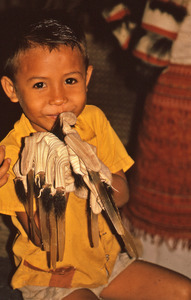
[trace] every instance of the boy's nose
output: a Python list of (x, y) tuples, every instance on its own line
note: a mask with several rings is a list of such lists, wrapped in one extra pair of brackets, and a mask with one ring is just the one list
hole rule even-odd
[(49, 100), (50, 105), (60, 105), (67, 102), (67, 99), (64, 97), (55, 98), (51, 97), (50, 102)]
[(50, 98), (50, 102), (49, 100), (50, 105), (60, 105), (67, 102), (68, 101), (67, 97), (64, 92), (63, 89), (58, 89), (60, 90), (55, 90), (51, 93)]

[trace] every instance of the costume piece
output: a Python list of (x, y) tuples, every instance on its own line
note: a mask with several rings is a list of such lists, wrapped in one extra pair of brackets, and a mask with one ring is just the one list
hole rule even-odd
[(138, 138), (138, 144), (136, 156), (136, 165), (130, 183), (130, 201), (127, 206), (126, 213), (135, 228), (135, 231), (143, 234), (148, 233), (158, 242), (165, 240), (170, 248), (176, 248), (177, 243), (181, 243), (183, 247), (191, 248), (191, 188), (190, 184), (191, 176), (191, 139), (190, 135), (191, 121), (191, 55), (189, 50), (191, 45), (191, 1), (188, 10), (188, 15), (181, 26), (179, 34), (173, 45), (171, 55), (171, 61), (167, 70), (159, 77), (157, 82), (154, 87), (153, 92), (148, 95), (145, 105), (143, 119)]
[[(73, 113), (67, 112), (59, 115), (58, 120), (52, 131), (59, 136), (61, 131), (61, 139), (57, 138), (54, 134), (45, 132), (38, 132), (24, 139), (24, 147), (21, 153), (21, 157), (14, 166), (13, 170), (16, 176), (15, 183), (17, 195), (23, 194), (19, 197), (24, 206), (29, 219), (29, 226), (31, 234), (30, 238), (34, 242), (34, 233), (37, 232), (42, 244), (42, 249), (50, 253), (51, 263), (54, 270), (56, 267), (56, 261), (63, 261), (65, 238), (65, 212), (67, 204), (66, 197), (67, 193), (73, 192), (78, 196), (85, 199), (90, 198), (91, 238), (92, 246), (98, 247), (99, 241), (98, 214), (103, 210), (105, 210), (118, 235), (122, 237), (126, 249), (131, 257), (137, 257), (137, 253), (132, 239), (123, 226), (119, 212), (112, 197), (111, 188), (111, 175), (108, 168), (102, 164), (95, 153), (96, 149), (92, 146), (82, 140), (76, 130), (71, 128), (76, 122), (76, 117)], [(39, 213), (40, 233), (35, 223), (33, 207), (34, 189)]]
[(177, 3), (173, 3), (173, 1), (152, 1), (147, 1), (147, 3), (143, 14), (141, 26), (144, 32), (133, 51), (134, 56), (138, 58), (145, 64), (145, 69), (148, 65), (162, 68), (168, 66), (170, 58), (170, 53), (172, 44), (176, 37), (181, 23), (186, 14), (186, 10), (184, 6), (177, 5)]
[[(151, 0), (139, 2), (131, 1), (121, 2), (117, 4), (113, 1), (113, 5), (107, 6), (103, 9), (102, 14), (106, 21), (111, 31), (119, 43), (122, 50), (120, 57), (115, 60), (121, 65), (122, 73), (127, 76), (127, 83), (137, 91), (137, 86), (140, 85), (145, 91), (151, 89), (158, 76), (168, 65), (170, 61), (171, 50), (173, 43), (177, 36), (180, 26), (184, 19), (187, 13), (187, 4), (189, 0)], [(116, 54), (116, 58), (120, 54)]]
[(115, 7), (109, 8), (105, 8), (102, 12), (102, 14), (107, 23), (109, 23), (112, 28), (111, 29), (113, 34), (117, 39), (120, 45), (124, 50), (128, 48), (129, 43), (131, 36), (132, 30), (134, 29), (135, 25), (130, 19), (130, 15), (131, 13), (128, 7), (123, 3), (119, 3), (114, 6)]
[[(65, 241), (63, 261), (56, 262), (56, 269), (54, 270), (48, 266), (46, 252), (37, 247), (30, 241), (21, 225), (15, 216), (17, 211), (24, 212), (25, 208), (16, 195), (13, 180), (15, 177), (12, 168), (18, 159), (21, 143), (21, 139), (30, 135), (34, 130), (24, 115), (22, 115), (21, 119), (15, 124), (14, 128), (2, 142), (6, 147), (6, 153), (7, 157), (11, 157), (11, 162), (10, 175), (8, 183), (0, 189), (0, 212), (11, 215), (13, 223), (19, 231), (13, 246), (13, 250), (15, 257), (15, 261), (18, 268), (12, 279), (12, 287), (17, 288), (27, 285), (48, 286), (63, 287), (67, 288), (74, 287), (96, 287), (106, 284), (111, 273), (117, 257), (121, 248), (116, 238), (111, 231), (104, 217), (100, 213), (98, 217), (100, 240), (98, 247), (91, 247), (88, 236), (87, 215), (87, 202), (82, 198), (78, 197), (75, 193), (71, 192), (68, 199), (65, 214)], [(96, 147), (98, 157), (109, 169), (111, 173), (115, 173), (122, 169), (125, 172), (133, 163), (132, 159), (128, 156), (124, 147), (111, 127), (108, 121), (102, 111), (94, 106), (87, 105), (77, 119), (75, 127), (82, 140)], [(34, 212), (36, 209), (34, 202)]]

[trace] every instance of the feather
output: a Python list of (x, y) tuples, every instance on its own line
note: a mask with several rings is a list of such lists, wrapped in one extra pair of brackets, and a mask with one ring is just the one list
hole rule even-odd
[(66, 205), (66, 198), (64, 194), (64, 191), (61, 189), (57, 189), (55, 194), (52, 198), (54, 204), (54, 208), (55, 216), (59, 218), (65, 213)]
[(58, 254), (58, 260), (61, 261), (63, 260), (65, 244), (65, 214), (61, 214), (58, 218), (57, 216), (57, 232), (58, 246), (57, 244), (58, 250), (57, 248)]
[(27, 195), (25, 191), (24, 184), (23, 186), (23, 182), (20, 178), (16, 177), (14, 180), (15, 188), (16, 193), (18, 197), (21, 202), (21, 203), (26, 204), (27, 199)]
[(52, 128), (51, 132), (55, 135), (62, 141), (64, 141), (64, 138), (65, 136), (62, 130), (62, 128), (60, 124), (60, 116), (59, 114)]
[(95, 213), (91, 210), (90, 214), (91, 220), (91, 234), (93, 247), (97, 248), (99, 245), (99, 231), (98, 218), (98, 214), (93, 214)]
[[(173, 41), (164, 37), (160, 37), (160, 39), (158, 35), (153, 34), (153, 43), (152, 47), (149, 50), (148, 54), (153, 54), (157, 53), (159, 58), (165, 56), (166, 54), (166, 53), (170, 52), (172, 45)], [(154, 41), (154, 36), (156, 36), (156, 38)]]
[(58, 256), (58, 245), (57, 230), (57, 226), (55, 214), (53, 208), (53, 206), (49, 214), (50, 233), (50, 258), (51, 264), (54, 270), (56, 269), (56, 264)]
[(41, 197), (39, 197), (38, 200), (39, 216), (40, 224), (40, 228), (42, 244), (43, 250), (48, 252), (49, 250), (50, 252), (50, 231), (48, 219), (49, 214), (44, 210)]
[(136, 247), (130, 233), (126, 232), (126, 231), (122, 223), (119, 212), (115, 204), (113, 198), (112, 201), (110, 199), (112, 194), (108, 194), (107, 190), (104, 185), (101, 181), (97, 172), (91, 171), (89, 173), (92, 181), (94, 184), (97, 190), (100, 199), (104, 207), (104, 209), (118, 234), (122, 239), (125, 247), (128, 253), (131, 257), (138, 257), (138, 253), (137, 252)]
[(42, 204), (43, 208), (44, 209), (46, 213), (50, 213), (51, 210), (53, 205), (53, 201), (52, 199), (53, 197), (51, 193), (51, 189), (50, 185), (48, 185), (44, 187), (41, 193)]

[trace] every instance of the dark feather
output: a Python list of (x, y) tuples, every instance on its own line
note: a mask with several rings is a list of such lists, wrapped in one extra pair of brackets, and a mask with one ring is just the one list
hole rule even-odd
[(16, 193), (20, 201), (24, 204), (26, 204), (27, 195), (26, 194), (22, 180), (18, 178), (16, 178), (14, 179), (15, 189)]
[(42, 203), (43, 209), (44, 209), (46, 213), (50, 213), (51, 209), (52, 209), (53, 201), (53, 196), (51, 195), (51, 191), (50, 186), (49, 188), (48, 186), (44, 188), (41, 194)]
[(167, 38), (163, 37), (156, 39), (155, 43), (154, 41), (152, 47), (150, 49), (149, 54), (156, 53), (158, 54), (158, 57), (162, 57), (163, 56), (171, 50), (172, 45), (173, 41)]
[(62, 128), (60, 124), (60, 116), (59, 114), (52, 128), (51, 132), (55, 135), (61, 140), (64, 141), (65, 134), (64, 136), (62, 129)]
[(73, 170), (72, 166), (70, 164), (71, 172), (72, 176), (73, 176), (75, 181), (74, 184), (76, 189), (79, 189), (84, 188), (89, 189), (85, 182), (84, 181), (82, 175), (78, 174), (76, 174)]
[(61, 190), (57, 190), (55, 195), (53, 196), (53, 200), (54, 206), (55, 216), (59, 218), (59, 216), (60, 218), (65, 211), (66, 207), (66, 199), (63, 191)]
[(151, 9), (156, 10), (154, 9), (159, 9), (160, 11), (165, 13), (165, 12), (171, 15), (175, 18), (176, 21), (181, 22), (182, 22), (187, 13), (187, 11), (185, 7), (178, 5), (177, 5), (171, 1), (166, 2), (155, 0), (153, 1), (151, 1), (150, 6)]

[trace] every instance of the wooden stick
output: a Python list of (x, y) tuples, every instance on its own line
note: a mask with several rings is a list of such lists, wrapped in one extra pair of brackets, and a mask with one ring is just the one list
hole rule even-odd
[(50, 231), (50, 262), (54, 270), (56, 269), (56, 265), (58, 252), (57, 241), (57, 228), (56, 219), (54, 211), (54, 210), (53, 206), (52, 208), (49, 215)]
[(34, 243), (35, 237), (35, 224), (36, 226), (34, 219), (33, 201), (34, 193), (34, 170), (31, 169), (28, 173), (27, 176), (28, 184), (27, 201), (27, 209), (29, 217), (29, 230), (30, 238)]
[(97, 248), (99, 245), (99, 233), (98, 218), (98, 214), (94, 214), (92, 210), (91, 211), (91, 228), (92, 242), (94, 247)]
[(50, 250), (50, 230), (48, 220), (48, 215), (45, 211), (42, 204), (42, 200), (40, 196), (38, 199), (39, 209), (39, 215), (40, 227), (42, 242), (43, 250), (49, 252)]
[(58, 246), (58, 260), (61, 261), (63, 260), (65, 244), (65, 213), (64, 213), (59, 217), (57, 217), (57, 230)]

